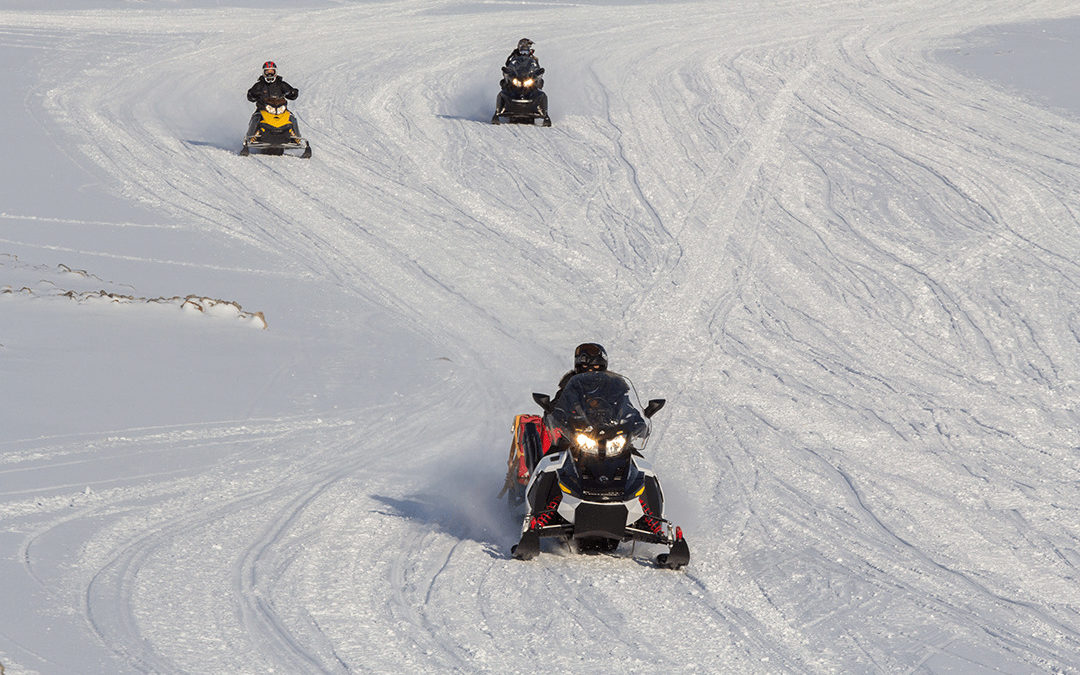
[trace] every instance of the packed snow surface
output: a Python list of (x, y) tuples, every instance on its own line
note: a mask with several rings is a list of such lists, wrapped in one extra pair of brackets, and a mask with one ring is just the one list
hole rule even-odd
[[(1055, 672), (1080, 665), (1080, 118), (1069, 100), (1023, 89), (1073, 87), (1080, 6), (1055, 0), (843, 0), (262, 2), (179, 0), (0, 0), (5, 176), (0, 185), (0, 660), (4, 673), (599, 672)], [(693, 560), (682, 572), (655, 568), (656, 547), (623, 545), (616, 556), (579, 556), (553, 541), (530, 563), (508, 557), (520, 525), (498, 499), (514, 413), (537, 411), (530, 392), (551, 392), (581, 341), (599, 341), (644, 398), (667, 398), (645, 452), (665, 486), (668, 516), (685, 529)], [(250, 108), (243, 95), (268, 58), (301, 93), (293, 106), (315, 157), (237, 157)], [(535, 40), (555, 121), (552, 129), (490, 124), (502, 60), (521, 36)]]

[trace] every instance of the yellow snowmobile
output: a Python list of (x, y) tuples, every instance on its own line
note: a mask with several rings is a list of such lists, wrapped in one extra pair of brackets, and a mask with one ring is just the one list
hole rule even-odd
[(240, 155), (247, 156), (253, 151), (258, 154), (283, 155), (287, 151), (300, 151), (299, 157), (310, 158), (312, 154), (309, 142), (300, 136), (297, 120), (287, 107), (285, 98), (271, 98), (262, 103), (252, 118)]

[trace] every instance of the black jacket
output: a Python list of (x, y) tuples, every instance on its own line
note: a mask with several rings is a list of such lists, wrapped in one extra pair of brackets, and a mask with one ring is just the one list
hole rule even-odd
[(553, 404), (559, 400), (567, 383), (575, 375), (580, 373), (575, 369), (569, 371), (563, 375), (558, 384), (558, 388), (556, 393), (551, 400)]
[(252, 102), (258, 104), (271, 98), (285, 98), (289, 100), (295, 100), (298, 95), (298, 90), (290, 85), (279, 77), (272, 82), (268, 82), (261, 76), (254, 85), (247, 91), (247, 99)]

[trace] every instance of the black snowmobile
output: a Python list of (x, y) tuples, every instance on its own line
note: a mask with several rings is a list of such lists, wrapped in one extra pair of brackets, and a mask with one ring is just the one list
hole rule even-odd
[(496, 111), (491, 120), (491, 124), (499, 124), (504, 116), (511, 123), (532, 125), (536, 119), (543, 119), (543, 126), (551, 127), (551, 119), (548, 113), (548, 98), (546, 93), (542, 91), (544, 69), (539, 67), (534, 59), (526, 57), (511, 58), (508, 64), (502, 68), (503, 78), (496, 102)]
[(258, 109), (253, 116), (242, 149), (238, 152), (242, 156), (248, 156), (251, 152), (270, 155), (283, 155), (287, 151), (299, 151), (302, 158), (310, 158), (312, 154), (309, 142), (299, 135), (298, 123), (287, 107), (285, 98), (271, 98), (260, 104)]
[(607, 371), (582, 373), (572, 377), (555, 403), (545, 394), (533, 394), (533, 399), (545, 410), (545, 421), (559, 437), (553, 448), (528, 469), (530, 477), (525, 488), (526, 513), (523, 519), (521, 541), (510, 550), (514, 558), (528, 560), (539, 554), (541, 538), (556, 537), (573, 544), (583, 553), (614, 553), (621, 542), (630, 541), (665, 545), (670, 549), (655, 560), (662, 567), (677, 569), (689, 563), (689, 550), (681, 530), (663, 518), (663, 494), (656, 474), (633, 445), (648, 438), (650, 418), (666, 403), (663, 399), (652, 399), (640, 413), (630, 400), (631, 385), (623, 376)]

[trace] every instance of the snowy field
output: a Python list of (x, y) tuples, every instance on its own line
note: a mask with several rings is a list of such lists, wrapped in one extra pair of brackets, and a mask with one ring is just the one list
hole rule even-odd
[[(0, 660), (3, 673), (571, 672), (582, 673), (1076, 672), (1080, 666), (1080, 166), (1080, 4), (1049, 0), (452, 1), (52, 0), (0, 0), (0, 79), (6, 96), (0, 239)], [(498, 500), (513, 414), (536, 411), (530, 392), (552, 393), (578, 342), (596, 340), (644, 397), (667, 397), (646, 452), (666, 488), (669, 516), (685, 529), (693, 560), (679, 573), (655, 568), (653, 547), (623, 545), (616, 556), (579, 556), (551, 543), (530, 563), (508, 557), (519, 526)], [(314, 158), (236, 156), (251, 107), (243, 96), (268, 58), (301, 93), (295, 105)], [(555, 125), (549, 129), (489, 125), (502, 60), (521, 36), (537, 41)]]

